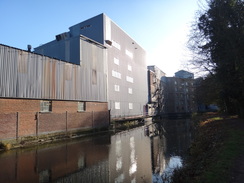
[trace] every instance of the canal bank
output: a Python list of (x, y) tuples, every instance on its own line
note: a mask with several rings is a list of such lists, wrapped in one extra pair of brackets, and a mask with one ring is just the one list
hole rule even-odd
[(176, 170), (172, 179), (174, 183), (189, 183), (202, 182), (206, 183), (211, 182), (219, 183), (217, 182), (225, 183), (231, 182), (237, 183), (242, 182), (244, 178), (244, 163), (243, 165), (244, 159), (244, 123), (243, 119), (240, 119), (235, 116), (222, 116), (218, 114), (212, 113), (209, 113), (195, 117), (196, 123), (198, 124), (196, 136), (193, 143), (192, 143), (188, 153), (188, 156), (184, 164), (183, 168)]
[(19, 148), (4, 152), (0, 152), (0, 164), (7, 165), (0, 167), (0, 182), (13, 182), (17, 183), (26, 182), (92, 182), (100, 183), (115, 182), (153, 182), (160, 183), (171, 174), (172, 170), (176, 167), (181, 166), (183, 160), (191, 141), (191, 127), (192, 121), (189, 119), (165, 120), (165, 119), (156, 123), (150, 123), (147, 121), (145, 125), (113, 133), (94, 136), (87, 138), (79, 138), (63, 140), (51, 143), (41, 144), (27, 148)]
[(37, 135), (28, 136), (9, 139), (3, 139), (5, 140), (0, 139), (0, 152), (3, 151), (7, 151), (12, 149), (29, 147), (34, 146), (36, 146), (42, 144), (46, 144), (73, 139), (79, 138), (94, 137), (105, 134), (113, 134), (117, 132), (128, 130), (136, 127), (143, 126), (146, 122), (150, 121), (151, 124), (152, 122), (152, 118), (147, 118), (140, 117), (136, 118), (115, 120), (111, 121), (109, 126), (105, 127), (95, 128), (88, 128), (80, 129), (69, 131), (62, 132), (48, 133)]

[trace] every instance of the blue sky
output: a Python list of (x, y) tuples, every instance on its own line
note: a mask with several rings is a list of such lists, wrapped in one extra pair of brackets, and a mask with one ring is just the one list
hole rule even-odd
[(26, 49), (28, 44), (31, 44), (33, 48), (55, 39), (55, 35), (68, 31), (69, 27), (104, 12), (108, 16), (128, 34), (139, 44), (146, 50), (148, 57), (147, 65), (156, 65), (165, 72), (167, 76), (172, 76), (180, 69), (187, 69), (182, 66), (182, 62), (187, 61), (187, 52), (185, 46), (191, 23), (194, 19), (195, 13), (198, 9), (198, 0), (69, 0), (41, 0), (37, 1), (31, 0), (0, 0), (0, 26), (0, 43), (15, 47), (22, 49)]

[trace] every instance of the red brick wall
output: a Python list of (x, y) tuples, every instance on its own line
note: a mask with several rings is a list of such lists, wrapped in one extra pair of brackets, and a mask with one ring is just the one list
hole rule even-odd
[(11, 113), (13, 114), (0, 114), (0, 139), (9, 138), (17, 137), (16, 136), (16, 128), (17, 118), (17, 114), (15, 113)]
[(65, 131), (66, 129), (66, 113), (42, 113), (40, 114), (39, 115), (39, 126), (38, 131), (39, 133), (56, 132)]
[[(108, 126), (109, 124), (109, 115), (107, 103), (90, 102), (86, 102), (86, 111), (82, 112), (77, 112), (78, 105), (77, 101), (52, 101), (52, 111), (45, 113), (40, 113), (40, 100), (20, 99), (7, 99), (1, 98), (0, 101), (0, 139), (16, 138), (16, 134), (19, 137), (30, 136), (38, 134), (50, 133), (55, 132), (66, 131), (66, 125), (68, 130)], [(18, 131), (16, 131), (17, 126), (17, 111), (18, 113)], [(67, 112), (67, 123), (66, 120), (66, 110)]]
[(32, 111), (34, 112), (27, 112), (21, 111), (23, 112), (19, 112), (19, 136), (24, 136), (35, 135), (36, 133), (36, 121), (35, 116), (36, 112)]
[(36, 112), (40, 111), (40, 102), (39, 100), (21, 99), (5, 99), (1, 98), (0, 101), (0, 112), (3, 113), (21, 112)]
[(107, 103), (103, 103), (91, 102), (86, 102), (86, 111), (107, 111), (108, 110), (108, 106)]
[(77, 112), (78, 106), (78, 102), (76, 101), (52, 101), (52, 112), (57, 113), (61, 113), (66, 111), (71, 112)]
[(91, 127), (92, 125), (92, 113), (90, 112), (81, 112), (77, 113), (74, 113), (68, 114), (68, 128), (71, 129), (75, 129)]

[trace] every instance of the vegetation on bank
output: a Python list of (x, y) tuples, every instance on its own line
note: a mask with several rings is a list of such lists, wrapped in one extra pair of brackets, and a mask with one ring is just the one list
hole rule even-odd
[(176, 169), (172, 178), (172, 182), (177, 183), (218, 183), (233, 182), (238, 175), (237, 173), (232, 170), (242, 168), (237, 166), (242, 166), (237, 162), (238, 158), (244, 159), (244, 147), (244, 120), (240, 119), (235, 116), (218, 116), (214, 114), (208, 114), (210, 113), (199, 116), (197, 116), (195, 120), (196, 120), (198, 125), (195, 138), (189, 150), (189, 154), (182, 169)]
[(188, 47), (192, 53), (192, 58), (188, 64), (190, 65), (198, 71), (202, 71), (204, 75), (204, 78), (198, 80), (197, 94), (196, 98), (198, 103), (203, 104), (217, 104), (220, 109), (231, 114), (237, 114), (244, 119), (244, 0), (207, 0), (203, 1), (199, 0), (200, 10), (196, 12), (196, 18), (192, 25), (192, 27), (188, 43)]

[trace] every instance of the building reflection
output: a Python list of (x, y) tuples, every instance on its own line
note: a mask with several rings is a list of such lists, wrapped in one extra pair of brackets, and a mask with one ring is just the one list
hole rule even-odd
[(149, 135), (151, 138), (152, 162), (153, 182), (168, 182), (162, 180), (168, 180), (171, 175), (173, 171), (176, 167), (181, 167), (183, 159), (186, 153), (191, 141), (192, 123), (190, 119), (167, 120), (165, 119), (149, 126)]
[[(89, 140), (89, 141), (76, 142), (72, 143), (63, 143), (59, 145), (56, 144), (50, 147), (46, 148), (37, 148), (34, 150), (22, 150), (10, 151), (6, 153), (0, 154), (0, 164), (6, 166), (0, 166), (0, 182), (9, 182), (13, 183), (32, 182), (67, 182), (64, 180), (68, 180), (72, 182), (108, 182), (108, 158), (109, 148), (106, 144), (110, 144), (110, 140), (107, 136), (102, 138)], [(97, 178), (99, 175), (100, 179), (98, 181)]]
[(191, 137), (191, 128), (190, 121), (184, 120), (164, 120), (160, 122), (118, 133), (112, 136), (102, 136), (95, 138), (79, 140), (74, 140), (67, 142), (46, 145), (30, 149), (19, 149), (0, 153), (0, 182), (18, 183), (35, 182), (45, 183), (48, 182), (94, 182), (98, 183), (117, 182), (131, 182), (129, 183), (142, 182), (161, 182), (165, 174), (169, 174), (172, 169), (182, 163), (182, 158), (189, 145)]
[(111, 146), (109, 156), (109, 167), (110, 173), (109, 182), (132, 182), (130, 183), (137, 182), (151, 182), (152, 178), (151, 166), (151, 158), (150, 139), (146, 136), (144, 134), (143, 128), (138, 128), (130, 131), (122, 132), (115, 135), (111, 137)]

